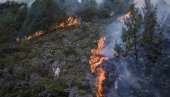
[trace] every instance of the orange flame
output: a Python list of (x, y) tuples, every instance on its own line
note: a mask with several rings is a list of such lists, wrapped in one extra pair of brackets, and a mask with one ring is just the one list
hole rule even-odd
[(105, 79), (105, 70), (102, 68), (97, 68), (97, 72), (96, 85), (97, 90), (96, 91), (96, 97), (103, 97), (104, 96), (103, 93), (103, 88), (102, 84), (103, 86), (103, 82)]
[[(80, 21), (75, 17), (71, 16), (64, 22), (60, 23), (60, 24), (53, 27), (51, 27), (49, 31), (55, 30), (59, 28), (69, 27), (72, 26), (79, 25), (80, 23)], [(43, 31), (38, 31), (36, 32), (32, 35), (25, 36), (25, 40), (31, 40), (36, 37), (38, 37), (46, 33)]]
[(108, 58), (106, 57), (100, 55), (102, 55), (101, 52), (102, 49), (104, 45), (105, 41), (105, 37), (103, 37), (99, 39), (98, 43), (98, 47), (91, 50), (91, 54), (92, 53), (90, 57), (89, 63), (91, 67), (91, 71), (94, 73), (98, 65), (102, 63), (104, 61), (108, 60)]
[(55, 29), (68, 27), (73, 26), (79, 25), (80, 23), (80, 21), (74, 16), (70, 16), (65, 22), (61, 22), (60, 24), (55, 26), (51, 28), (51, 30), (55, 30)]
[(59, 24), (60, 25), (56, 27), (59, 28), (65, 27), (65, 23), (63, 22)]
[[(108, 60), (108, 58), (104, 56), (102, 56), (102, 52), (101, 52), (104, 46), (105, 41), (105, 37), (101, 37), (98, 42), (98, 47), (91, 50), (91, 53), (93, 54), (91, 54), (89, 62), (91, 69), (92, 72), (97, 74), (96, 81), (96, 97), (105, 97), (103, 93), (104, 92), (103, 85), (104, 82), (106, 78), (105, 77), (105, 72), (104, 68), (100, 67), (97, 66), (99, 65), (103, 62), (107, 60)], [(128, 13), (124, 15), (117, 19), (120, 21), (124, 23), (126, 19), (131, 17), (131, 12), (129, 11)]]
[(101, 51), (104, 46), (105, 41), (105, 37), (101, 37), (98, 42), (98, 47), (91, 50), (91, 53), (93, 54), (91, 54), (89, 62), (91, 69), (92, 72), (97, 74), (96, 81), (96, 96), (99, 97), (103, 97), (103, 82), (105, 79), (105, 70), (103, 68), (99, 67), (97, 69), (97, 66), (101, 64), (103, 62), (107, 60), (108, 60), (108, 58), (103, 56), (102, 55)]
[(69, 17), (67, 21), (66, 21), (68, 28), (70, 26), (79, 25), (80, 23), (80, 21), (74, 17)]
[(36, 32), (32, 35), (25, 36), (25, 40), (31, 40), (36, 37), (38, 37), (46, 33), (42, 31), (38, 31)]
[(131, 11), (129, 11), (129, 12), (122, 16), (118, 18), (119, 21), (124, 23), (126, 19), (131, 17)]
[(76, 17), (74, 17), (70, 16), (67, 20), (66, 22), (63, 22), (59, 24), (60, 25), (56, 27), (58, 28), (69, 27), (71, 26), (78, 25), (80, 24), (80, 22), (77, 18), (76, 20)]

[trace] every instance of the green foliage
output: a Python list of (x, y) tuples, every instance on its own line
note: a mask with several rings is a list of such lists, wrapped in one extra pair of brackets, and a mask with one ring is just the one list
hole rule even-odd
[(155, 63), (158, 56), (161, 54), (162, 50), (162, 40), (163, 42), (162, 37), (163, 37), (162, 35), (162, 31), (159, 24), (158, 25), (156, 11), (157, 10), (156, 7), (152, 6), (151, 2), (150, 1), (150, 0), (149, 1), (145, 1), (146, 3), (146, 5), (144, 11), (145, 16), (144, 19), (145, 19), (144, 22), (144, 26), (145, 28), (143, 34), (144, 34), (142, 39), (143, 39), (145, 50), (146, 48), (147, 54), (146, 52), (147, 60), (148, 62)]
[(75, 48), (71, 46), (67, 47), (64, 51), (64, 54), (67, 55), (71, 55), (76, 54)]
[(96, 12), (96, 8), (94, 7), (90, 7), (80, 12), (79, 15), (80, 16), (82, 17), (82, 21), (86, 21), (87, 22), (92, 21), (97, 14)]
[(139, 49), (139, 42), (141, 37), (141, 33), (140, 30), (142, 26), (142, 20), (143, 20), (142, 16), (139, 12), (137, 8), (133, 7), (135, 6), (133, 4), (130, 9), (131, 9), (131, 17), (125, 21), (125, 23), (126, 27), (123, 28), (122, 37), (122, 39), (125, 45), (126, 51), (124, 52), (134, 52), (132, 53), (128, 53), (131, 54), (133, 56), (134, 56), (136, 63), (137, 65), (138, 61), (139, 53), (138, 55)]
[(22, 27), (22, 31), (25, 33), (30, 33), (40, 30), (48, 30), (50, 26), (52, 26), (55, 22), (55, 24), (62, 21), (64, 18), (62, 11), (58, 8), (59, 7), (54, 4), (56, 3), (53, 3), (53, 0), (36, 0), (32, 5), (30, 9), (29, 10), (28, 14), (23, 26)]
[(108, 18), (110, 15), (110, 10), (107, 8), (101, 7), (99, 10), (99, 17), (102, 18)]
[[(64, 92), (64, 87), (62, 83), (60, 82), (58, 82), (58, 84), (53, 81), (54, 80), (46, 79), (42, 79), (38, 81), (33, 84), (32, 88), (31, 92), (32, 91), (31, 93), (32, 97), (37, 97), (44, 96), (48, 97), (46, 96), (51, 97), (55, 97), (53, 96), (58, 97), (68, 97), (68, 94), (65, 90)], [(46, 94), (43, 94), (44, 93)]]
[[(121, 53), (126, 55), (133, 58), (135, 61), (136, 67), (139, 71), (139, 68), (141, 68), (140, 64), (144, 64), (148, 66), (152, 63), (155, 63), (157, 58), (161, 53), (162, 47), (162, 38), (159, 26), (158, 22), (157, 24), (156, 8), (154, 8), (147, 0), (146, 5), (146, 6), (144, 10), (144, 17), (139, 13), (138, 9), (134, 7), (134, 5), (131, 6), (131, 17), (125, 21), (125, 27), (123, 27), (122, 38), (122, 39), (124, 43), (125, 51)], [(139, 59), (143, 59), (141, 63)]]
[(19, 28), (21, 27), (26, 15), (27, 9), (25, 4), (19, 4), (12, 2), (8, 2), (4, 4), (0, 4), (1, 9), (0, 10), (0, 36), (1, 38), (0, 43), (11, 41), (13, 39), (14, 35), (18, 33), (19, 32)]

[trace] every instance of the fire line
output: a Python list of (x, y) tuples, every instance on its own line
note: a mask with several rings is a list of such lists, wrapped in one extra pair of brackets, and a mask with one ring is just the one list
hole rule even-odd
[[(60, 28), (64, 28), (73, 26), (80, 25), (81, 24), (79, 20), (74, 16), (72, 16), (68, 17), (68, 19), (64, 22), (62, 22), (57, 25), (53, 27), (51, 27), (49, 31), (51, 31), (56, 30)], [(39, 37), (45, 34), (47, 32), (43, 31), (38, 31), (36, 32), (31, 35), (29, 35), (25, 36), (25, 40), (27, 40), (28, 41), (33, 39), (34, 38)], [(16, 41), (17, 41), (17, 40), (16, 39)]]
[(108, 60), (108, 58), (103, 56), (101, 52), (102, 48), (103, 49), (105, 41), (105, 37), (101, 37), (98, 42), (98, 47), (91, 50), (91, 54), (89, 62), (91, 69), (92, 73), (96, 73), (97, 77), (96, 78), (96, 97), (101, 97), (105, 96), (103, 94), (104, 89), (103, 88), (103, 83), (105, 79), (105, 72), (104, 68), (100, 67), (98, 67), (101, 63), (107, 60)]

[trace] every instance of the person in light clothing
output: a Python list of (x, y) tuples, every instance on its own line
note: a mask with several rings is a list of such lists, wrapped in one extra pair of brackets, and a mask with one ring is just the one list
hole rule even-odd
[(55, 77), (59, 78), (57, 77), (59, 77), (60, 69), (61, 68), (55, 67), (57, 68), (53, 68), (54, 76)]

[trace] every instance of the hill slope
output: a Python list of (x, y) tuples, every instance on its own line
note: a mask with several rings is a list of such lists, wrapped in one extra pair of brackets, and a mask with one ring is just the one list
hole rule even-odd
[[(91, 72), (88, 62), (89, 56), (92, 48), (96, 46), (99, 33), (99, 29), (103, 29), (96, 24), (82, 24), (81, 26), (59, 29), (56, 31), (47, 33), (47, 34), (41, 37), (34, 39), (30, 41), (24, 41), (19, 44), (13, 44), (13, 46), (5, 47), (6, 49), (1, 48), (0, 59), (0, 78), (1, 76), (0, 84), (1, 86), (0, 91), (0, 96), (7, 97), (13, 97), (17, 96), (26, 97), (67, 97), (93, 97), (95, 90), (95, 81), (94, 77)], [(59, 67), (61, 71), (59, 78), (54, 77), (53, 67)], [(5, 46), (2, 43), (1, 46)]]

